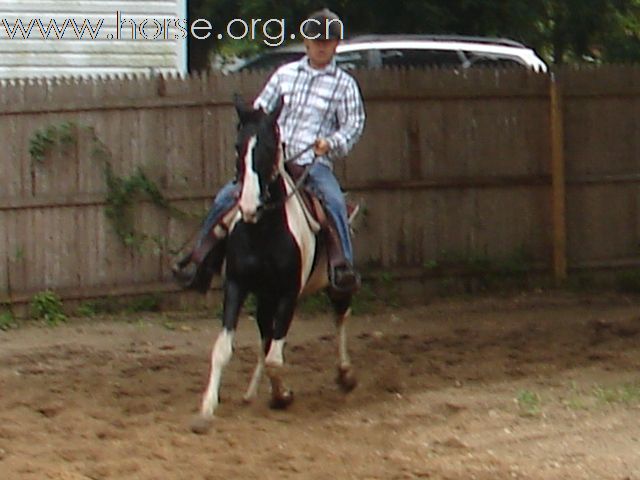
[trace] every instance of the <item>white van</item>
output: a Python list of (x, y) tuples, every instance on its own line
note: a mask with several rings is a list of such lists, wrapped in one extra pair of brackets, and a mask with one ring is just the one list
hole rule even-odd
[[(479, 66), (490, 67), (520, 67), (529, 68), (537, 72), (548, 72), (548, 66), (533, 50), (518, 42), (509, 39), (442, 35), (365, 35), (342, 41), (337, 48), (336, 61), (344, 68), (415, 67), (471, 68)], [(257, 70), (272, 70), (285, 63), (299, 59), (304, 55), (304, 47), (301, 43), (267, 51), (232, 68), (228, 71)]]

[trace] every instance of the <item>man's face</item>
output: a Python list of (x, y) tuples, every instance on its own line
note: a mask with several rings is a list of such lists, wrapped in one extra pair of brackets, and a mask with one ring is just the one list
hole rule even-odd
[(304, 42), (307, 54), (309, 58), (312, 67), (324, 67), (331, 61), (336, 51), (339, 41), (338, 39), (322, 40), (317, 40), (305, 39)]

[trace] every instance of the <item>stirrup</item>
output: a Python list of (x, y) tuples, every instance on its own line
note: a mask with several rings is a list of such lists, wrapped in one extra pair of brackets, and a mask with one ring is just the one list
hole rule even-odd
[(332, 266), (330, 270), (330, 281), (332, 289), (339, 293), (348, 294), (352, 294), (358, 291), (361, 286), (361, 278), (358, 272), (349, 265), (339, 265), (337, 266)]
[(193, 289), (197, 280), (198, 267), (190, 258), (190, 253), (172, 265), (171, 269), (173, 277), (178, 284), (184, 289)]
[(184, 256), (179, 260), (173, 264), (171, 268), (174, 279), (183, 289), (192, 290), (205, 294), (209, 289), (213, 276), (220, 273), (224, 259), (225, 251), (226, 239), (209, 240), (209, 241), (190, 253)]

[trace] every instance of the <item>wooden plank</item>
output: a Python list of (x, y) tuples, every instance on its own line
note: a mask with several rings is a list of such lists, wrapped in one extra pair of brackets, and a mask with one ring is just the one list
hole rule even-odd
[(564, 136), (561, 97), (557, 80), (552, 76), (550, 80), (550, 115), (551, 149), (552, 200), (553, 249), (553, 262), (554, 276), (557, 282), (563, 282), (567, 277), (567, 230), (566, 207), (565, 169), (564, 146)]
[(603, 174), (621, 175), (637, 172), (638, 161), (634, 154), (636, 138), (640, 122), (635, 102), (618, 98), (574, 99), (566, 104), (566, 146), (567, 156), (574, 160), (567, 164), (568, 175)]
[(3, 139), (4, 145), (0, 152), (0, 178), (2, 178), (2, 185), (0, 188), (0, 198), (10, 199), (22, 197), (24, 187), (23, 183), (20, 139), (18, 133), (18, 126), (19, 120), (15, 117), (0, 117), (0, 135)]
[(570, 187), (567, 198), (568, 226), (568, 250), (570, 254), (570, 265), (582, 264), (594, 261), (605, 262), (621, 258), (638, 257), (638, 232), (636, 227), (638, 223), (638, 199), (640, 195), (638, 187), (633, 185), (587, 185)]
[(550, 260), (552, 251), (551, 238), (543, 233), (547, 230), (549, 206), (547, 190), (522, 187), (517, 189), (491, 189), (475, 190), (476, 201), (475, 206), (474, 240), (475, 244), (473, 251), (485, 253), (490, 259), (503, 260), (517, 254), (522, 251), (532, 256), (533, 261), (551, 266)]
[(27, 216), (24, 212), (5, 212), (3, 216), (4, 243), (5, 257), (3, 260), (6, 264), (6, 289), (10, 295), (24, 290), (28, 287), (27, 280), (28, 276), (27, 263), (27, 258), (25, 250), (25, 240), (29, 227), (26, 222)]
[(434, 209), (436, 213), (435, 217), (434, 228), (437, 233), (436, 243), (437, 260), (441, 260), (449, 255), (470, 252), (470, 234), (474, 218), (475, 207), (471, 193), (467, 190), (461, 191), (441, 191), (436, 198)]
[(564, 95), (568, 98), (600, 98), (604, 97), (611, 98), (617, 97), (617, 99), (636, 98), (640, 95), (640, 68), (636, 65), (611, 65), (598, 66), (572, 66), (554, 67), (557, 78), (566, 86)]
[(8, 230), (10, 213), (6, 212), (0, 212), (0, 224), (3, 228), (0, 228), (0, 295), (4, 294), (5, 296), (9, 296), (11, 293), (11, 287), (9, 282), (10, 278), (9, 267), (10, 269), (11, 256), (9, 252), (9, 236), (10, 234)]

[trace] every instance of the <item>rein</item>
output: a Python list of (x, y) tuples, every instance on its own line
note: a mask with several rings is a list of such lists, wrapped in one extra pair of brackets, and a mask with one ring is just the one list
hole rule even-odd
[(284, 161), (286, 162), (283, 163), (289, 163), (294, 161), (299, 158), (305, 153), (311, 149), (312, 149), (315, 144), (315, 142), (310, 144), (299, 152), (290, 158)]
[[(277, 202), (262, 205), (262, 210), (270, 210), (285, 204), (291, 197), (297, 194), (308, 176), (311, 168), (316, 162), (315, 158), (312, 162), (305, 166), (304, 170), (294, 185), (292, 191), (285, 196), (285, 198)], [(301, 157), (305, 153), (314, 147), (315, 143), (312, 143), (290, 158), (284, 161), (285, 164), (290, 163)]]

